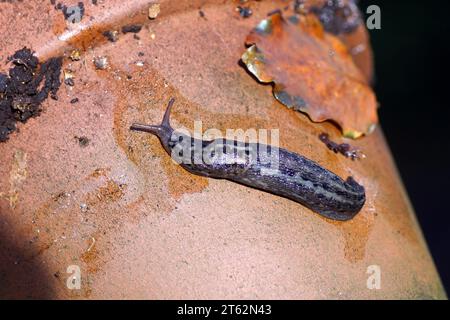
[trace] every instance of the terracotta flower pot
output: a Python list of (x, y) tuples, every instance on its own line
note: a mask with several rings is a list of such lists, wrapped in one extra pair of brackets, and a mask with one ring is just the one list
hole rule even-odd
[[(258, 1), (250, 3), (253, 14), (247, 18), (241, 17), (234, 1), (160, 1), (160, 11), (155, 19), (148, 19), (149, 1), (98, 1), (97, 6), (85, 0), (82, 22), (65, 21), (63, 12), (47, 1), (0, 3), (2, 72), (7, 72), (6, 57), (25, 46), (33, 49), (41, 62), (53, 56), (64, 55), (63, 69), (73, 73), (74, 86), (61, 85), (57, 100), (46, 99), (41, 116), (29, 120), (0, 145), (0, 298), (134, 298), (157, 299), (177, 298), (352, 299), (443, 299), (445, 294), (380, 128), (368, 136), (351, 142), (365, 153), (365, 160), (353, 161), (328, 150), (317, 137), (325, 131), (335, 140), (341, 140), (340, 129), (330, 122), (313, 123), (303, 114), (287, 109), (273, 98), (271, 86), (258, 83), (238, 62), (245, 48), (245, 38), (252, 28), (271, 11), (284, 6), (284, 1)], [(203, 128), (279, 129), (281, 147), (306, 156), (342, 177), (352, 176), (365, 187), (367, 200), (363, 210), (350, 222), (338, 222), (324, 219), (298, 203), (227, 181), (210, 179), (192, 175), (173, 163), (154, 136), (134, 133), (128, 129), (133, 122), (159, 123), (170, 96), (176, 98), (172, 116), (172, 126), (193, 129), (195, 120), (201, 120)], [(372, 73), (370, 48), (357, 61), (367, 77)], [(122, 33), (121, 27), (135, 24), (144, 25), (138, 33)], [(101, 33), (115, 30), (118, 40), (112, 43)], [(96, 67), (92, 60), (106, 56), (106, 68)], [(69, 57), (74, 49), (80, 50), (80, 60), (74, 61)], [(67, 7), (79, 1), (66, 1)], [(364, 31), (356, 41), (363, 41)]]

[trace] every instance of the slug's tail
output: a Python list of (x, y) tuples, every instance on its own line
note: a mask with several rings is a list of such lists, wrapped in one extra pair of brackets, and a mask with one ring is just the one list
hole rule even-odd
[(155, 135), (159, 137), (161, 137), (169, 131), (172, 131), (170, 124), (170, 113), (175, 100), (176, 99), (172, 98), (169, 101), (168, 105), (166, 110), (161, 124), (159, 125), (147, 125), (135, 123), (130, 127), (130, 130), (141, 131), (150, 133)]

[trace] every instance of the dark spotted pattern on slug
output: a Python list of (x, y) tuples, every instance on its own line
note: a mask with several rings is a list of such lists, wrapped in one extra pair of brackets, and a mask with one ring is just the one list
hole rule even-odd
[[(169, 118), (174, 99), (171, 99), (166, 111), (161, 125), (151, 125), (133, 124), (130, 129), (154, 134), (158, 137), (167, 153), (173, 157), (177, 146), (184, 141), (188, 141), (189, 146), (186, 154), (186, 149), (177, 153), (190, 161), (178, 161), (183, 168), (196, 175), (229, 180), (293, 200), (330, 219), (343, 221), (351, 219), (360, 211), (365, 202), (365, 192), (364, 187), (359, 185), (351, 176), (345, 181), (333, 173), (323, 168), (313, 161), (284, 149), (257, 143), (241, 143), (233, 140), (219, 139), (209, 141), (194, 139), (187, 135), (175, 131), (170, 127)], [(218, 156), (212, 157), (208, 163), (202, 160), (202, 154), (198, 155), (194, 151), (195, 146), (200, 146), (203, 152), (213, 154), (215, 149), (211, 146), (227, 146), (219, 148), (224, 151)], [(257, 155), (252, 159), (248, 157), (240, 158), (241, 151), (244, 145), (245, 155)], [(277, 170), (272, 169), (272, 163), (277, 163)]]

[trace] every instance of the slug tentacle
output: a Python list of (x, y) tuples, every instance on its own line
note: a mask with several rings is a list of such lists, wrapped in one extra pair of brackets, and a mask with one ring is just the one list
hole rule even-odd
[(139, 131), (150, 133), (157, 136), (160, 140), (165, 150), (170, 154), (170, 149), (169, 142), (173, 134), (173, 130), (170, 125), (170, 116), (171, 110), (175, 100), (174, 98), (171, 98), (168, 104), (162, 121), (160, 125), (148, 125), (135, 123), (131, 125), (130, 130)]
[[(302, 156), (284, 149), (257, 143), (246, 143), (233, 140), (219, 139), (209, 141), (195, 139), (187, 135), (177, 133), (170, 127), (170, 114), (174, 101), (173, 97), (169, 102), (162, 121), (161, 125), (153, 125), (133, 124), (130, 129), (147, 132), (156, 135), (160, 140), (167, 153), (172, 156), (181, 156), (181, 161), (176, 161), (186, 170), (194, 174), (213, 178), (224, 179), (261, 190), (293, 200), (330, 219), (344, 221), (352, 219), (362, 208), (366, 200), (364, 187), (359, 185), (351, 176), (345, 181), (338, 176), (322, 167), (313, 161)], [(187, 148), (182, 149), (178, 148), (181, 144), (187, 142)], [(200, 152), (196, 152), (196, 148), (201, 148)], [(242, 157), (243, 148), (246, 156)], [(204, 161), (206, 153), (208, 161)], [(277, 164), (276, 169), (271, 165)]]
[(175, 101), (175, 98), (171, 98), (168, 103), (168, 105), (167, 107), (162, 121), (161, 126), (165, 126), (170, 128), (170, 115), (172, 107)]
[(159, 136), (163, 133), (161, 132), (165, 129), (162, 126), (150, 125), (137, 124), (133, 124), (130, 128), (132, 130), (145, 132), (153, 134), (157, 136)]

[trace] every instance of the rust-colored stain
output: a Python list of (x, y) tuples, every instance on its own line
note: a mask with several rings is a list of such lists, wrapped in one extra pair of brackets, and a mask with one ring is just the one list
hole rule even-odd
[(288, 107), (307, 113), (312, 120), (316, 122), (331, 120), (340, 125), (346, 137), (357, 138), (372, 131), (378, 120), (376, 112), (377, 104), (375, 96), (372, 90), (368, 85), (364, 76), (356, 66), (348, 52), (348, 48), (337, 38), (324, 32), (323, 28), (315, 15), (296, 15), (286, 19), (281, 12), (274, 14), (262, 21), (247, 37), (246, 42), (250, 46), (241, 58), (248, 68), (262, 83), (274, 82), (274, 94), (277, 99)]
[(86, 241), (86, 247), (85, 251), (81, 254), (79, 259), (85, 264), (84, 272), (82, 275), (82, 287), (79, 292), (74, 292), (73, 298), (81, 296), (85, 298), (90, 298), (92, 294), (93, 289), (94, 275), (98, 272), (102, 270), (104, 265), (106, 262), (103, 257), (104, 257), (106, 252), (108, 252), (108, 247), (98, 248), (102, 245), (98, 243), (101, 241), (101, 237), (100, 233), (96, 232), (90, 235)]
[[(246, 37), (268, 13), (293, 4), (288, 1), (247, 1), (253, 15), (243, 19), (236, 10), (237, 1), (159, 0), (160, 11), (155, 19), (148, 19), (149, 2), (145, 0), (85, 2), (85, 14), (79, 23), (68, 23), (48, 0), (0, 2), (0, 68), (6, 73), (5, 58), (25, 46), (34, 50), (41, 61), (63, 55), (63, 70), (70, 69), (74, 76), (74, 86), (63, 84), (58, 92), (58, 100), (46, 99), (40, 116), (21, 124), (5, 143), (0, 145), (0, 207), (0, 298), (95, 299), (128, 298), (151, 299), (197, 298), (208, 299), (288, 299), (339, 298), (362, 299), (395, 298), (408, 299), (420, 297), (443, 299), (445, 295), (380, 129), (351, 143), (367, 155), (364, 161), (353, 162), (328, 150), (317, 137), (324, 131), (336, 142), (344, 142), (339, 128), (330, 122), (314, 123), (305, 114), (284, 108), (273, 96), (271, 86), (260, 85), (239, 62), (245, 49)], [(339, 223), (325, 220), (297, 203), (226, 181), (203, 178), (190, 174), (172, 161), (155, 136), (129, 131), (132, 122), (160, 124), (168, 99), (176, 98), (171, 119), (172, 127), (193, 130), (195, 121), (202, 121), (202, 129), (279, 129), (280, 146), (309, 158), (344, 178), (351, 175), (366, 188), (367, 202), (360, 214), (351, 222)], [(364, 26), (337, 36), (326, 33), (310, 19), (300, 22), (305, 29), (300, 38), (309, 44), (308, 49), (296, 48), (300, 58), (307, 54), (320, 57), (313, 63), (327, 62), (345, 90), (353, 88), (367, 93), (368, 106), (374, 105), (368, 84), (373, 72), (370, 45)], [(303, 71), (306, 79), (315, 83), (303, 95), (307, 98), (323, 98), (317, 83), (327, 78), (308, 59)], [(383, 274), (382, 290), (366, 290), (368, 265), (380, 265)], [(143, 26), (139, 34), (119, 33), (117, 42), (111, 42), (101, 33), (135, 23)], [(82, 281), (81, 290), (70, 290), (66, 285), (68, 266), (80, 266)], [(278, 47), (277, 57), (286, 54), (282, 67), (290, 72), (299, 72), (291, 52)], [(326, 96), (334, 103), (358, 103), (359, 92), (349, 96)], [(99, 56), (108, 58), (108, 66), (102, 70), (96, 69), (92, 59)], [(322, 5), (324, 0), (307, 0), (305, 4)], [(90, 143), (81, 145), (76, 137), (86, 137)], [(73, 49), (79, 49), (79, 57), (71, 58)], [(80, 1), (67, 1), (66, 5), (75, 5)]]
[(373, 226), (373, 216), (369, 217), (363, 215), (359, 215), (352, 220), (347, 223), (343, 223), (338, 226), (339, 230), (340, 229), (345, 240), (344, 255), (347, 260), (353, 263), (355, 263), (364, 259), (366, 251), (366, 246), (369, 236), (371, 230)]
[(99, 258), (99, 253), (96, 246), (96, 241), (97, 241), (95, 237), (91, 237), (90, 241), (89, 246), (84, 253), (80, 256), (80, 260), (87, 264), (87, 272), (92, 273), (94, 273), (100, 270), (100, 269), (97, 262), (98, 262)]
[(111, 170), (111, 168), (97, 168), (87, 177), (91, 178), (106, 177), (107, 177), (107, 175)]
[(97, 203), (103, 203), (108, 202), (117, 201), (121, 199), (124, 193), (124, 190), (127, 186), (123, 184), (119, 184), (112, 180), (108, 180), (105, 185), (102, 186), (92, 194), (89, 194), (87, 202), (90, 205), (94, 205)]
[(46, 202), (34, 211), (29, 229), (30, 234), (34, 235), (29, 242), (30, 255), (26, 259), (33, 259), (41, 255), (52, 247), (55, 243), (55, 237), (59, 237), (58, 230), (60, 225), (56, 213), (61, 207), (63, 201), (67, 200), (67, 192), (62, 192), (53, 196)]

